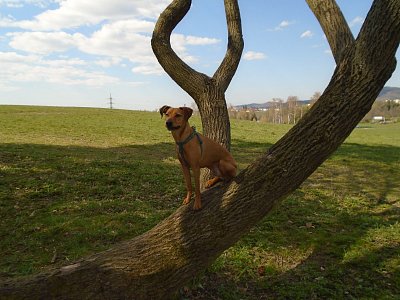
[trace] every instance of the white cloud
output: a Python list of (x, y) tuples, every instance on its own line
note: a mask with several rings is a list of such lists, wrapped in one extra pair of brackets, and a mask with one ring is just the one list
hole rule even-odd
[(101, 86), (105, 84), (115, 83), (119, 82), (119, 79), (105, 74), (101, 72), (88, 70), (84, 67), (87, 63), (79, 59), (46, 60), (39, 56), (35, 55), (21, 55), (14, 52), (0, 52), (0, 64), (3, 66), (0, 69), (0, 81), (5, 86), (13, 86), (14, 83), (29, 82), (45, 82), (72, 85), (78, 85)]
[(250, 61), (253, 60), (262, 60), (266, 58), (266, 56), (265, 54), (261, 52), (248, 51), (243, 55), (243, 59), (246, 60)]
[(183, 60), (187, 63), (196, 63), (198, 62), (198, 58), (188, 54), (187, 51), (187, 45), (193, 45), (200, 46), (205, 45), (214, 44), (219, 42), (219, 40), (217, 39), (202, 37), (189, 36), (185, 36), (181, 34), (172, 34), (171, 37), (171, 45), (172, 47), (182, 59)]
[(91, 54), (115, 57), (126, 58), (130, 59), (134, 61), (144, 56), (153, 56), (150, 44), (150, 36), (139, 34), (134, 32), (124, 31), (123, 30), (119, 31), (109, 30), (103, 27), (101, 30), (95, 32), (89, 37), (82, 35), (76, 36), (76, 46), (83, 52)]
[(143, 65), (136, 67), (132, 68), (132, 72), (134, 73), (138, 73), (148, 75), (162, 75), (164, 72), (160, 65), (156, 64), (146, 64), (148, 65)]
[[(131, 69), (134, 72), (148, 75), (159, 74), (163, 73), (152, 51), (150, 43), (150, 36), (146, 34), (136, 33), (141, 31), (146, 32), (151, 31), (154, 25), (152, 22), (142, 21), (130, 20), (128, 21), (118, 21), (110, 24), (106, 24), (100, 29), (88, 37), (80, 33), (71, 34), (64, 32), (25, 32), (9, 33), (8, 35), (11, 39), (9, 45), (14, 49), (33, 54), (48, 55), (57, 52), (61, 53), (70, 49), (76, 48), (85, 53), (105, 57), (94, 62), (98, 65), (108, 67), (121, 63), (123, 59), (127, 59), (137, 65)], [(187, 36), (179, 34), (173, 34), (171, 37), (171, 44), (180, 57), (187, 63), (196, 63), (199, 59), (187, 53), (187, 45), (206, 45), (220, 42), (219, 40), (205, 37)]]
[(61, 59), (45, 60), (41, 60), (40, 63), (43, 63), (41, 64), (46, 65), (54, 67), (76, 66), (85, 66), (89, 64), (85, 61), (81, 59), (75, 58), (71, 58), (69, 59)]
[(126, 21), (117, 21), (113, 23), (103, 25), (99, 30), (94, 32), (90, 36), (86, 36), (80, 33), (71, 34), (64, 32), (25, 32), (9, 33), (8, 35), (11, 39), (9, 44), (12, 48), (30, 53), (46, 55), (58, 52), (63, 52), (73, 48), (76, 48), (85, 53), (104, 57), (96, 63), (105, 67), (116, 65), (124, 59), (140, 64), (155, 63), (156, 61), (150, 46), (150, 36), (138, 33), (136, 32), (151, 32), (154, 25), (154, 23), (146, 21), (130, 20)]
[(15, 49), (20, 50), (31, 53), (42, 54), (49, 54), (55, 52), (63, 52), (75, 46), (77, 37), (80, 35), (78, 34), (71, 35), (64, 32), (16, 32), (7, 34), (7, 36), (11, 38), (9, 45)]
[(293, 21), (283, 20), (279, 25), (271, 29), (268, 29), (268, 31), (279, 31), (284, 29), (296, 23)]
[(218, 39), (205, 37), (187, 36), (186, 39), (187, 44), (190, 45), (207, 45), (216, 44), (220, 42), (220, 40)]
[(150, 18), (155, 19), (159, 14), (167, 5), (171, 1), (165, 0), (138, 0), (134, 1), (118, 0), (109, 1), (109, 0), (86, 1), (78, 0), (58, 0), (59, 4), (59, 8), (45, 11), (39, 15), (35, 16), (33, 20), (24, 20), (18, 21), (8, 18), (1, 21), (0, 26), (5, 27), (16, 27), (24, 29), (40, 31), (49, 31), (60, 30), (70, 28), (77, 28), (81, 26), (94, 25), (98, 24), (104, 21), (117, 20), (122, 18), (127, 19), (131, 19), (136, 17), (145, 18)]
[(100, 55), (106, 57), (100, 62), (104, 67), (116, 65), (124, 59), (128, 60), (137, 65), (131, 70), (134, 72), (149, 75), (164, 73), (161, 68), (155, 67), (158, 63), (152, 51), (150, 42), (151, 38), (148, 33), (152, 32), (155, 23), (145, 21), (130, 20), (126, 21), (119, 21), (107, 24), (97, 31), (88, 37), (81, 35), (76, 42), (77, 48), (83, 52), (94, 55)]
[(43, 8), (47, 7), (50, 3), (57, 1), (58, 0), (0, 0), (0, 7), (3, 6), (5, 6), (11, 8), (19, 8), (23, 7), (28, 4), (28, 5), (32, 5)]
[(12, 63), (16, 62), (27, 63), (33, 63), (38, 61), (39, 59), (40, 61), (40, 57), (36, 55), (22, 55), (18, 54), (15, 52), (0, 52), (0, 62), (5, 64), (6, 63)]
[(314, 34), (309, 30), (308, 30), (304, 32), (300, 35), (300, 38), (309, 38), (313, 37)]
[[(30, 20), (17, 20), (12, 17), (0, 18), (0, 27), (17, 27), (30, 30), (8, 33), (5, 38), (9, 40), (9, 46), (16, 50), (25, 52), (27, 57), (34, 55), (40, 55), (48, 57), (54, 53), (65, 54), (71, 50), (78, 50), (83, 53), (97, 56), (93, 60), (93, 64), (105, 68), (117, 65), (127, 67), (121, 63), (129, 61), (134, 65), (130, 67), (133, 72), (144, 74), (163, 74), (163, 70), (159, 65), (152, 51), (150, 41), (155, 22), (146, 19), (155, 19), (171, 0), (137, 0), (133, 1), (125, 0), (116, 0), (112, 1), (106, 0), (91, 1), (73, 0), (30, 0), (32, 4), (40, 5), (52, 2), (59, 2), (59, 8), (51, 10), (47, 10)], [(180, 34), (172, 34), (171, 39), (172, 47), (186, 63), (198, 63), (198, 58), (189, 54), (187, 46), (199, 46), (220, 43), (219, 39), (209, 37), (187, 36)], [(95, 31), (83, 34), (79, 27), (77, 34), (68, 32), (63, 29), (78, 27), (84, 25), (93, 25), (102, 23)], [(40, 65), (50, 67), (48, 58), (47, 64), (42, 61)], [(59, 60), (53, 63), (67, 64), (66, 61)], [(24, 3), (24, 1), (15, 0), (14, 3)], [(68, 61), (68, 65), (72, 66), (72, 61)], [(75, 61), (77, 66), (80, 61)]]
[(102, 67), (107, 68), (115, 65), (119, 65), (121, 63), (122, 59), (117, 57), (110, 57), (112, 58), (102, 59), (95, 61), (95, 65), (96, 64)]
[(278, 27), (280, 28), (284, 28), (290, 25), (292, 23), (286, 20), (285, 20), (281, 22)]
[(350, 20), (349, 26), (352, 27), (356, 26), (357, 25), (361, 25), (363, 24), (365, 19), (359, 16), (355, 17), (351, 22)]
[(23, 7), (23, 3), (20, 2), (22, 1), (14, 1), (10, 0), (6, 1), (2, 0), (1, 2), (0, 0), (0, 7), (3, 6), (5, 6), (11, 8), (18, 8)]
[(0, 28), (13, 27), (14, 21), (15, 23), (15, 19), (11, 16), (9, 14), (6, 18), (4, 15), (3, 17), (0, 13)]

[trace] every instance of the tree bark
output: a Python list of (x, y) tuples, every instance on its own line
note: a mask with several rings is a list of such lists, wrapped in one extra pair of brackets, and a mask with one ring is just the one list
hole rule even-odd
[(335, 0), (327, 0), (323, 1), (317, 0), (306, 0), (307, 3), (320, 23), (320, 25), (324, 32), (330, 46), (333, 55), (337, 64), (339, 64), (340, 60), (344, 53), (347, 47), (352, 46), (355, 40), (347, 23), (340, 9)]
[(4, 281), (0, 283), (0, 296), (4, 299), (166, 299), (207, 266), (267, 214), (278, 201), (296, 189), (325, 160), (336, 150), (368, 111), (386, 82), (390, 77), (396, 66), (395, 54), (400, 40), (400, 2), (396, 0), (375, 0), (359, 35), (352, 47), (348, 47), (344, 52), (327, 88), (308, 113), (280, 140), (255, 162), (237, 176), (231, 183), (206, 191), (202, 195), (204, 205), (202, 211), (194, 211), (188, 206), (182, 206), (176, 212), (146, 233), (116, 246), (109, 250), (90, 257), (70, 266), (54, 271), (19, 280)]
[[(214, 84), (210, 84), (204, 94), (200, 97), (200, 101), (198, 103), (199, 111), (201, 116), (203, 131), (204, 135), (216, 141), (217, 141), (227, 149), (230, 150), (231, 133), (229, 116), (226, 103), (225, 96), (218, 86)], [(214, 177), (210, 170), (206, 168), (201, 169), (200, 186), (201, 191), (205, 190), (205, 185), (208, 180)]]

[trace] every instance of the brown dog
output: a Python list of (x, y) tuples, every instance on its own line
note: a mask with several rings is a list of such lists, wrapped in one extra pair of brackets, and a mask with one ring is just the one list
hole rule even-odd
[(192, 186), (191, 181), (190, 168), (193, 170), (195, 183), (195, 196), (194, 209), (197, 210), (201, 208), (200, 184), (200, 168), (207, 167), (217, 176), (207, 182), (206, 187), (208, 188), (212, 186), (223, 179), (228, 180), (232, 178), (236, 175), (237, 165), (230, 153), (223, 147), (214, 141), (196, 132), (194, 127), (190, 127), (188, 120), (191, 117), (193, 110), (186, 107), (172, 108), (169, 106), (162, 106), (159, 111), (162, 117), (166, 115), (166, 127), (171, 133), (177, 145), (177, 153), (184, 176), (187, 190), (187, 195), (182, 204), (189, 204), (192, 193)]

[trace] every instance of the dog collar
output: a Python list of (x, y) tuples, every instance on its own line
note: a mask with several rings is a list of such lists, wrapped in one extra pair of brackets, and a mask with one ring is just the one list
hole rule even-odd
[(199, 143), (201, 151), (201, 156), (203, 152), (203, 142), (200, 137), (196, 130), (195, 126), (192, 126), (193, 131), (192, 132), (185, 140), (180, 142), (176, 142), (176, 143), (178, 147), (179, 154), (182, 159), (186, 165), (187, 166), (189, 166), (189, 164), (185, 158), (184, 153), (184, 145), (188, 143), (190, 141), (196, 136), (197, 139)]

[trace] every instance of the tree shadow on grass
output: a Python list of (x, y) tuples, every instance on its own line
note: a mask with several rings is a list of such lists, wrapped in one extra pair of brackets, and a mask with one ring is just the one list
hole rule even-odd
[[(398, 268), (389, 267), (391, 261), (399, 258), (400, 230), (397, 223), (400, 216), (397, 212), (388, 210), (381, 206), (376, 204), (363, 208), (363, 202), (349, 201), (343, 205), (334, 197), (319, 194), (311, 195), (299, 191), (292, 196), (285, 200), (271, 217), (270, 222), (275, 223), (272, 235), (262, 242), (260, 247), (266, 251), (271, 251), (283, 257), (281, 266), (274, 264), (278, 271), (275, 275), (257, 279), (255, 290), (257, 294), (279, 299), (290, 298), (312, 299), (353, 297), (382, 298), (398, 295)], [(381, 219), (374, 211), (385, 211), (386, 217)], [(257, 233), (254, 237), (261, 236)]]
[(400, 252), (400, 229), (398, 223), (400, 216), (399, 211), (388, 210), (384, 211), (385, 218), (377, 217), (376, 213), (360, 212), (350, 209), (346, 211), (341, 207), (335, 208), (331, 199), (318, 195), (313, 199), (304, 199), (301, 192), (297, 192), (279, 205), (276, 210), (267, 217), (247, 235), (242, 238), (235, 246), (225, 252), (203, 276), (195, 282), (193, 289), (181, 293), (186, 297), (193, 299), (342, 299), (349, 298), (396, 299), (400, 294), (399, 286), (400, 274), (399, 262)]
[[(203, 276), (195, 281), (193, 288), (181, 291), (182, 298), (199, 299), (312, 299), (379, 298), (394, 299), (400, 297), (400, 229), (398, 221), (400, 217), (400, 192), (397, 184), (400, 180), (400, 172), (398, 168), (400, 148), (392, 146), (369, 146), (354, 144), (343, 144), (333, 157), (326, 162), (295, 192), (284, 200), (266, 217), (234, 246), (228, 250), (207, 270)], [(252, 144), (254, 148), (259, 149), (258, 144)]]
[[(53, 266), (64, 264), (94, 252), (102, 250), (119, 241), (131, 238), (151, 228), (180, 205), (184, 189), (183, 180), (172, 144), (160, 144), (110, 148), (72, 147), (6, 144), (0, 145), (1, 251), (3, 255), (1, 271), (7, 276), (35, 273), (55, 259)], [(373, 230), (394, 227), (400, 215), (390, 206), (398, 203), (392, 200), (381, 202), (359, 190), (365, 185), (360, 180), (356, 185), (354, 178), (364, 178), (364, 165), (374, 164), (375, 172), (368, 183), (389, 178), (387, 171), (397, 162), (398, 147), (381, 146), (373, 147), (350, 145), (344, 144), (334, 157), (320, 168), (321, 177), (316, 173), (297, 191), (285, 200), (255, 228), (222, 256), (202, 280), (202, 287), (194, 290), (190, 297), (207, 299), (220, 298), (298, 298), (346, 296), (372, 296), (379, 288), (384, 296), (398, 293), (394, 284), (398, 277), (398, 269), (375, 271), (374, 266), (396, 264), (396, 240), (389, 240), (376, 249), (372, 247), (361, 255), (357, 255), (357, 245), (364, 245), (364, 239), (375, 236)], [(248, 165), (270, 145), (234, 140), (232, 149), (239, 164)], [(382, 194), (392, 195), (396, 188), (392, 183), (383, 185)], [(355, 290), (349, 277), (356, 278), (360, 288)], [(400, 175), (396, 171), (390, 180), (398, 181)], [(385, 154), (385, 158), (375, 155), (375, 151)], [(372, 291), (368, 289), (372, 281), (375, 285)], [(355, 253), (353, 258), (347, 254), (350, 250)], [(370, 262), (360, 267), (357, 262), (364, 262)], [(362, 200), (353, 203), (352, 197)], [(344, 164), (351, 167), (342, 169)], [(339, 165), (335, 160), (343, 160)]]
[(5, 276), (25, 275), (37, 272), (45, 265), (51, 265), (52, 259), (56, 264), (64, 264), (91, 253), (106, 249), (116, 242), (130, 238), (145, 232), (167, 216), (181, 204), (181, 198), (184, 192), (179, 165), (174, 156), (173, 145), (165, 143), (160, 144), (107, 148), (26, 144), (0, 144), (0, 223), (1, 255), (0, 272)]
[(232, 154), (237, 162), (238, 162), (239, 166), (243, 168), (248, 165), (254, 162), (255, 159), (265, 153), (266, 149), (270, 148), (273, 144), (269, 143), (262, 143), (252, 142), (235, 139), (232, 142), (231, 150)]
[(398, 183), (400, 178), (400, 148), (392, 146), (370, 146), (355, 144), (344, 144), (331, 159), (324, 163), (313, 175), (313, 180), (312, 184), (316, 186), (324, 186), (339, 195), (348, 194), (350, 193), (355, 196), (361, 196), (377, 202), (390, 202), (399, 198), (400, 188)]

